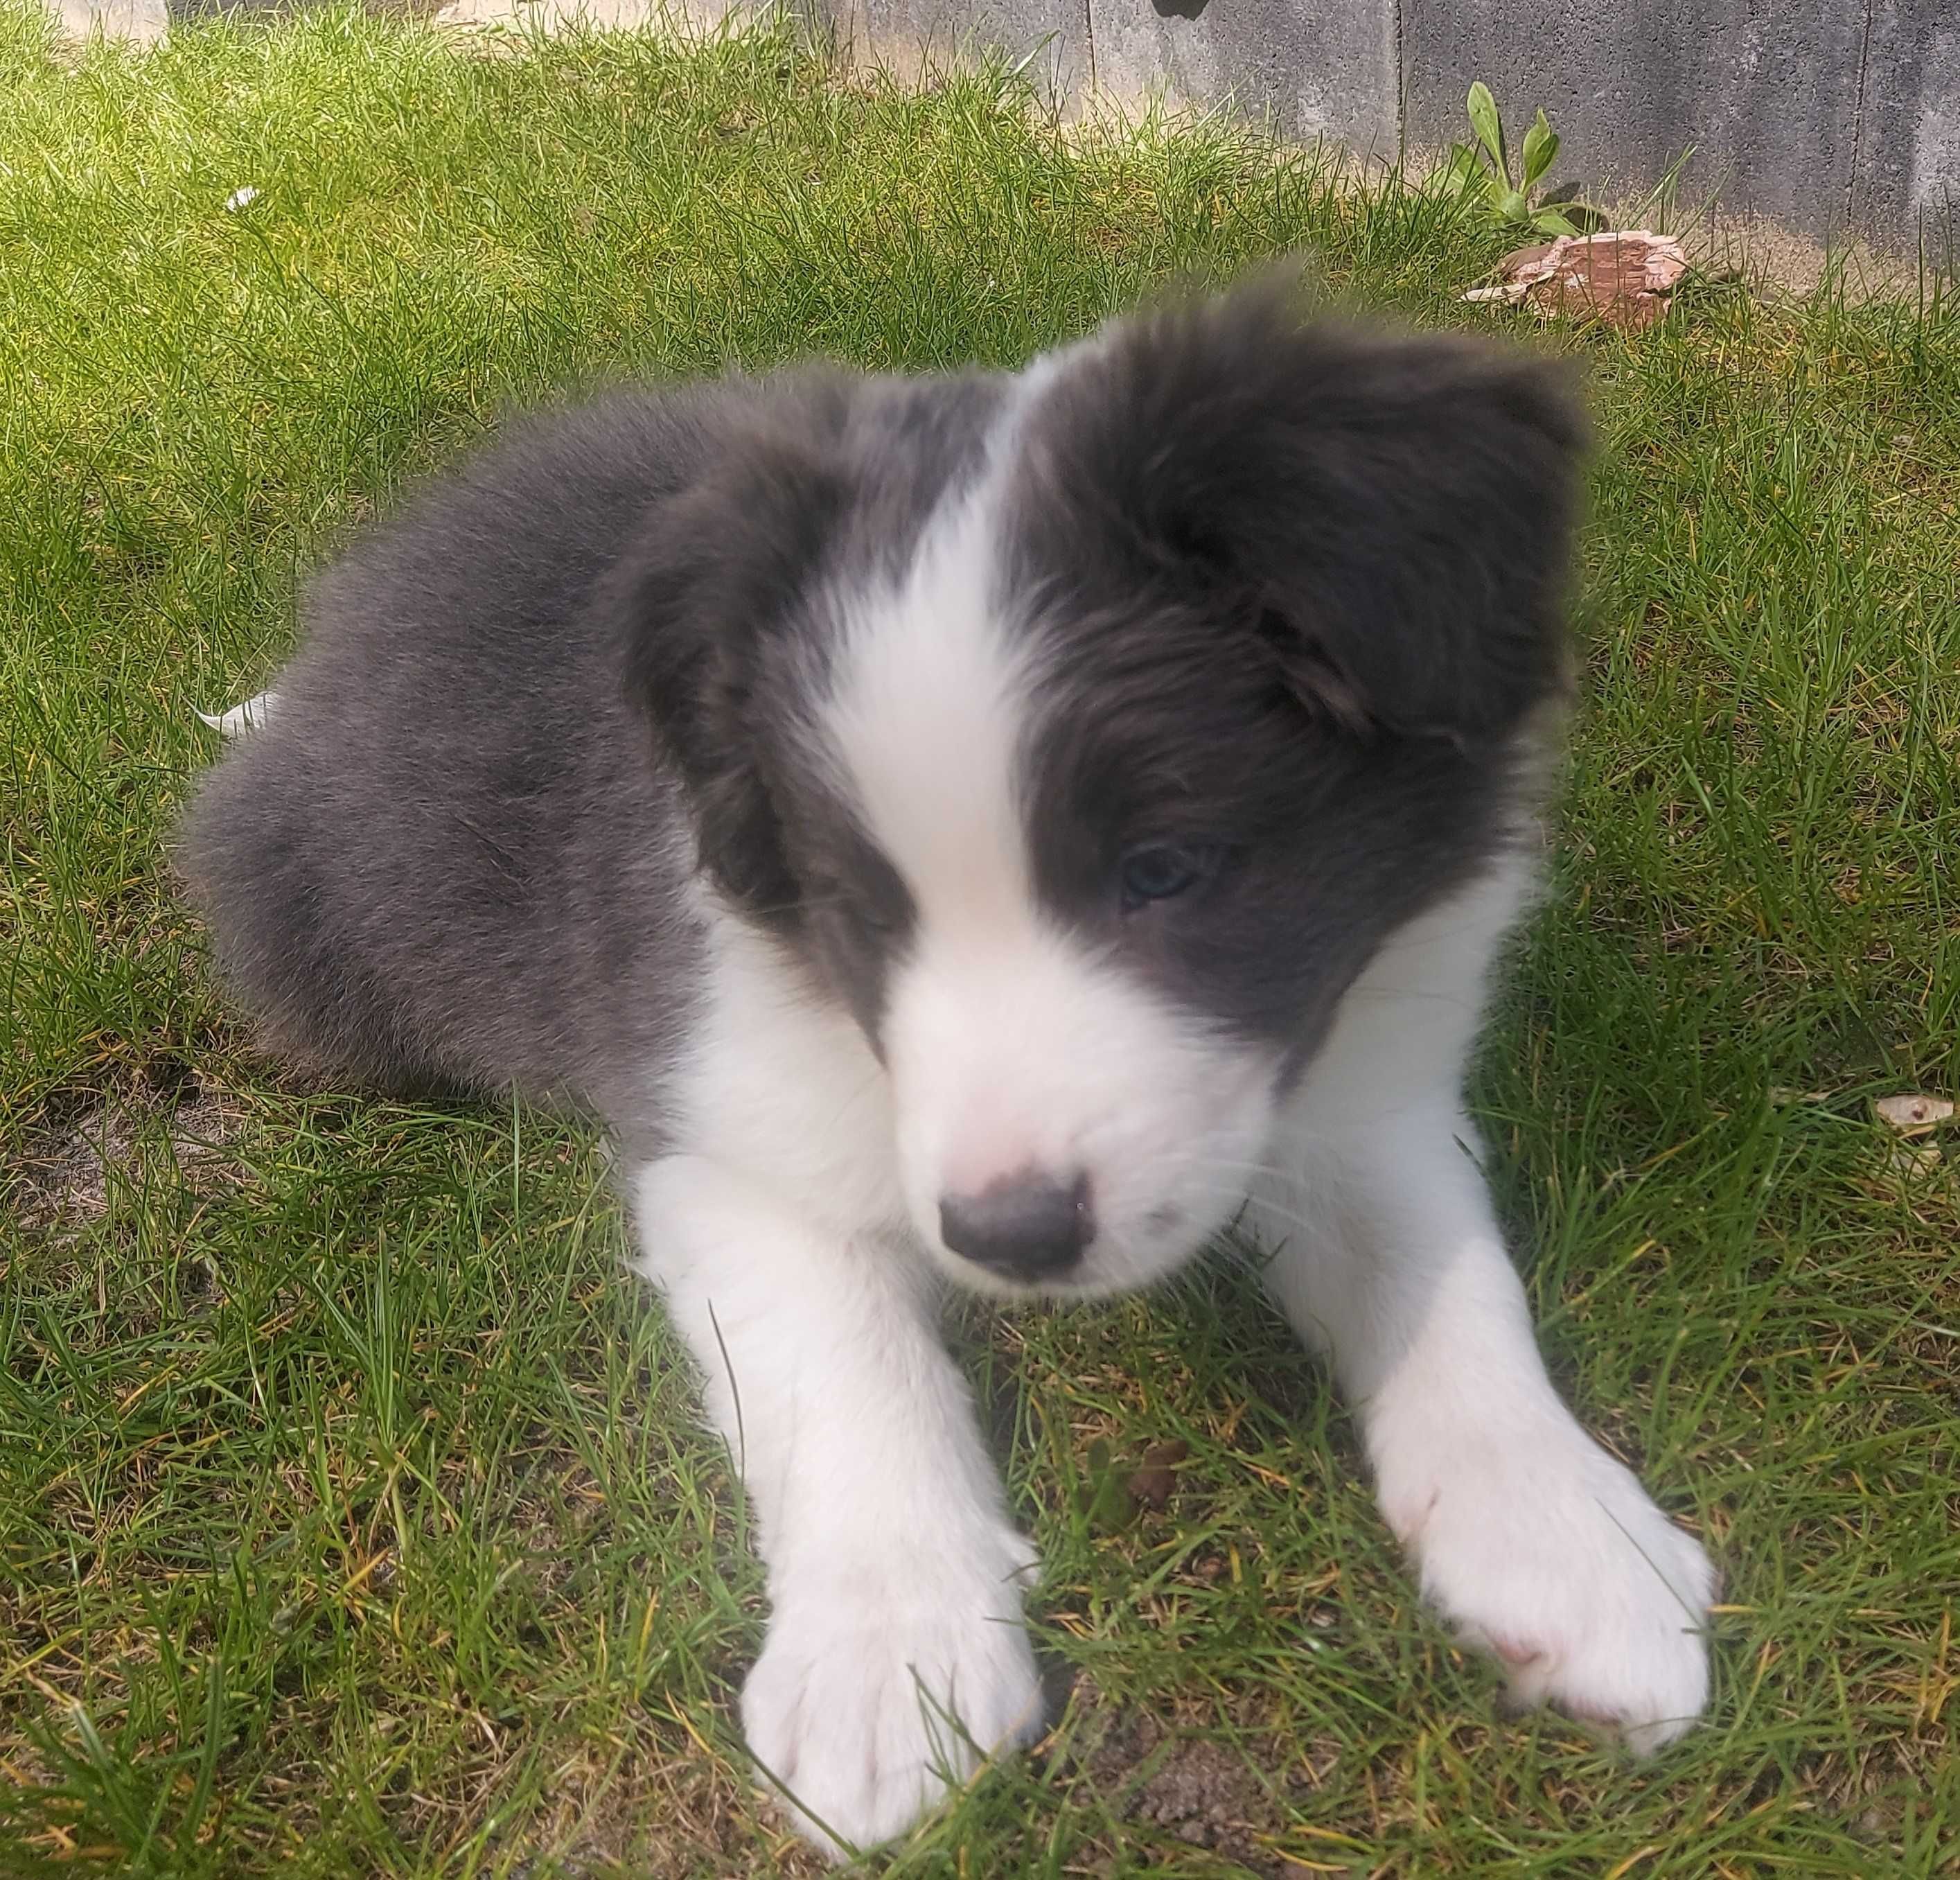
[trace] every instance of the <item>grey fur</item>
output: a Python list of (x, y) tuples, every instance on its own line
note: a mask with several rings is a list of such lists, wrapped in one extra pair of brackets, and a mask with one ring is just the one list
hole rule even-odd
[[(978, 375), (904, 381), (819, 371), (612, 397), (527, 423), (352, 547), (313, 587), (274, 724), (229, 755), (196, 794), (180, 857), (226, 980), (279, 1051), (381, 1085), (508, 1088), (588, 1104), (642, 1151), (658, 1142), (665, 1072), (687, 1044), (705, 946), (687, 891), (695, 864), (803, 967), (813, 995), (847, 1004), (877, 1048), (881, 985), (910, 920), (905, 891), (792, 734), (821, 691), (838, 594), (898, 569), (945, 491), (974, 474), (1007, 381)], [(1302, 1060), (1381, 938), (1512, 836), (1517, 728), (1558, 685), (1565, 652), (1558, 604), (1580, 425), (1545, 368), (1461, 343), (1392, 340), (1303, 324), (1281, 292), (1264, 284), (1192, 311), (1134, 320), (1073, 363), (1028, 425), (1001, 546), (1018, 629), (1039, 636), (1050, 681), (1026, 757), (1038, 886), (1049, 907), (1175, 997)], [(1169, 832), (1208, 859), (1200, 892), (1127, 910), (1112, 891), (1125, 845)]]
[(683, 521), (726, 537), (705, 545), (711, 565), (740, 557), (753, 516), (699, 504), (700, 492), (784, 439), (829, 431), (852, 456), (885, 467), (850, 546), (859, 557), (899, 548), (978, 429), (934, 416), (972, 409), (975, 387), (955, 381), (934, 389), (811, 374), (610, 396), (584, 409), (531, 420), (355, 544), (313, 585), (304, 608), (302, 648), (279, 677), (277, 722), (237, 745), (202, 782), (183, 828), (178, 863), (212, 931), (221, 975), (276, 1051), (322, 1069), (392, 1089), (508, 1088), (589, 1104), (621, 1131), (644, 1139), (657, 1123), (661, 1072), (684, 1040), (702, 945), (683, 889), (695, 861), (693, 827), (676, 778), (626, 693), (627, 640), (593, 590), (633, 542), (695, 497)]

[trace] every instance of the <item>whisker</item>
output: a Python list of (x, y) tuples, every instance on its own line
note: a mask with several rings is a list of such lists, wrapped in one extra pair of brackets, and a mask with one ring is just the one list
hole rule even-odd
[(784, 914), (845, 905), (848, 897), (840, 894), (798, 897), (796, 900), (760, 908), (731, 907), (729, 911), (737, 918), (750, 920), (769, 918)]
[(1247, 1196), (1237, 1187), (1220, 1184), (1207, 1190), (1201, 1189), (1198, 1192), (1237, 1199), (1245, 1204), (1226, 1225), (1236, 1225), (1247, 1207), (1264, 1214), (1279, 1218), (1299, 1228), (1302, 1232), (1317, 1238), (1326, 1236), (1332, 1230), (1332, 1224), (1325, 1216), (1319, 1220), (1260, 1198)]
[(1303, 1172), (1268, 1164), (1236, 1162), (1193, 1156), (1185, 1166), (1193, 1165), (1232, 1174), (1266, 1177), (1277, 1181), (1294, 1185), (1303, 1185), (1305, 1179)]
[(1276, 1164), (1263, 1161), (1242, 1161), (1197, 1151), (1185, 1151), (1174, 1154), (1170, 1159), (1172, 1166), (1198, 1165), (1205, 1168), (1265, 1174), (1281, 1180), (1299, 1180), (1301, 1174)]

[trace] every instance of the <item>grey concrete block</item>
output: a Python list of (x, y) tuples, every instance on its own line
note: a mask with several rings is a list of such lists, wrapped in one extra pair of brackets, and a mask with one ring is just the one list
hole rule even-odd
[(1029, 72), (1048, 97), (1062, 103), (1086, 91), (1091, 78), (1086, 0), (829, 0), (838, 42), (857, 59), (873, 59), (905, 77), (998, 52), (1015, 61), (1026, 59)]
[(1949, 267), (1960, 263), (1960, 8), (1951, 0), (1902, 0), (1902, 3), (1873, 8), (1850, 206), (1852, 222), (1891, 234), (1908, 250), (1923, 238), (1928, 261)]
[[(1465, 135), (1463, 98), (1473, 78), (1490, 83), (1516, 135), (1542, 105), (1565, 141), (1559, 172), (1611, 202), (1645, 193), (1691, 144), (1680, 200), (1762, 217), (1816, 238), (1863, 233), (1897, 249), (1922, 240), (1936, 263), (1960, 263), (1960, 0), (788, 0), (800, 14), (859, 59), (873, 58), (905, 75), (986, 51), (1026, 59), (1042, 91), (1064, 104), (1093, 88), (1133, 101), (1159, 89), (1179, 100), (1271, 119), (1289, 137), (1332, 139), (1364, 155), (1438, 150)], [(162, 29), (167, 0), (48, 0), (84, 27), (152, 33)], [(310, 0), (167, 0), (168, 13), (184, 18), (227, 6), (288, 11)], [(552, 13), (580, 11), (581, 0), (464, 0), (465, 7)], [(697, 21), (767, 0), (666, 0)], [(584, 10), (623, 21), (660, 0), (582, 0)], [(383, 10), (431, 12), (445, 0), (368, 0)]]
[[(711, 27), (729, 12), (744, 10), (744, 0), (362, 0), (369, 13), (415, 18), (444, 18), (441, 24), (460, 27), (517, 24), (529, 18), (547, 33), (560, 31), (581, 19), (598, 30), (655, 30), (670, 20), (684, 27)], [(318, 8), (331, 0), (167, 0), (171, 17), (183, 19), (231, 14), (291, 15)]]
[(747, 11), (740, 0), (447, 0), (432, 16), (438, 27), (465, 31), (537, 33), (551, 36), (581, 32), (689, 34), (713, 28), (725, 17)]
[(1363, 154), (1392, 157), (1396, 145), (1396, 62), (1394, 8), (1390, 0), (1088, 0), (1096, 84), (1118, 98), (1136, 99), (1161, 86), (1173, 99), (1204, 106), (1230, 104), (1244, 116), (1272, 120), (1283, 135), (1303, 142), (1325, 137)]
[(164, 0), (56, 0), (52, 8), (64, 36), (79, 42), (95, 36), (139, 44), (154, 43), (167, 37), (169, 11)]
[(1858, 136), (1860, 80), (1867, 9), (1850, 0), (1402, 0), (1405, 132), (1411, 146), (1435, 148), (1467, 135), (1463, 100), (1473, 79), (1488, 83), (1518, 135), (1542, 106), (1564, 142), (1559, 167), (1605, 196), (1654, 184), (1679, 151), (1692, 145), (1696, 153), (1682, 176), (1684, 203), (1716, 196), (1725, 210), (1761, 215), (1817, 237), (1844, 231)]

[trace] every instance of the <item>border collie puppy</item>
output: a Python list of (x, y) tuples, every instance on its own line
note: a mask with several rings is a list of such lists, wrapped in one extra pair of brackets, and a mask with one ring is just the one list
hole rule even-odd
[(226, 980), (279, 1050), (377, 1085), (517, 1089), (595, 1110), (619, 1143), (641, 1262), (698, 1357), (714, 1422), (740, 1453), (767, 1569), (772, 1620), (741, 1700), (749, 1746), (810, 1838), (829, 1850), (894, 1836), (989, 1752), (1039, 1732), (1042, 1697), (1020, 1610), (1037, 1563), (1007, 1513), (965, 1385), (934, 1330), (940, 1286), (1091, 1298), (1167, 1275), (1236, 1219), (1264, 1243), (1266, 1285), (1355, 1404), (1384, 1513), (1440, 1612), (1504, 1665), (1518, 1700), (1551, 1702), (1651, 1750), (1688, 1728), (1706, 1699), (1707, 1558), (1575, 1422), (1549, 1383), (1485, 1189), (1459, 1089), (1494, 958), (1526, 901), (1570, 668), (1561, 597), (1583, 434), (1551, 368), (1458, 339), (1390, 337), (1316, 321), (1271, 281), (1122, 320), (1016, 373), (870, 378), (821, 370), (619, 394), (520, 429), (355, 546), (313, 587), (303, 647), (190, 812), (183, 859)]

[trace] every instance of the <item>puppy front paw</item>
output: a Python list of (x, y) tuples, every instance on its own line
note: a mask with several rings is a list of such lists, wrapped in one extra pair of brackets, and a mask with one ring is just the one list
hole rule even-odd
[(1710, 1684), (1704, 1620), (1716, 1588), (1716, 1572), (1698, 1542), (1667, 1520), (1631, 1474), (1573, 1427), (1533, 1439), (1473, 1444), (1392, 1481), (1384, 1473), (1383, 1510), (1418, 1561), (1424, 1594), (1466, 1643), (1493, 1654), (1505, 1668), (1511, 1700), (1521, 1709), (1548, 1704), (1578, 1719), (1604, 1726), (1640, 1754), (1650, 1754), (1687, 1732), (1705, 1708)]
[(1018, 1607), (1026, 1548), (1017, 1540), (1013, 1555), (988, 1566), (966, 1561), (939, 1568), (890, 1561), (847, 1571), (834, 1562), (820, 1576), (784, 1576), (761, 1654), (743, 1690), (741, 1706), (745, 1735), (760, 1775), (777, 1788), (800, 1833), (834, 1858), (901, 1834), (953, 1786), (964, 1783), (990, 1754), (1037, 1736), (1044, 1723), (1043, 1691)]

